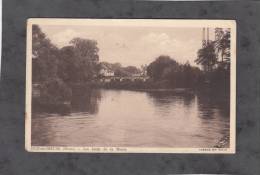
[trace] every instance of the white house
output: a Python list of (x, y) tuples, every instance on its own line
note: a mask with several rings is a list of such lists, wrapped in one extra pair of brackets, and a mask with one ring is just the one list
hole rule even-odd
[(111, 70), (106, 67), (103, 66), (100, 71), (99, 74), (103, 76), (108, 77), (114, 76), (114, 71)]

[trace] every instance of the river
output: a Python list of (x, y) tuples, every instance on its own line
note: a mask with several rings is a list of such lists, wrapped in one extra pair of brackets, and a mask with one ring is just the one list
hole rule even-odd
[(189, 148), (206, 147), (213, 147), (221, 138), (229, 133), (229, 109), (227, 101), (215, 94), (203, 94), (199, 93), (191, 94), (179, 94), (169, 91), (149, 92), (118, 90), (92, 90), (86, 93), (80, 94), (72, 99), (72, 108), (70, 114), (37, 113), (36, 111), (32, 116), (32, 146), (94, 146), (101, 147), (105, 146), (122, 147), (185, 147)]

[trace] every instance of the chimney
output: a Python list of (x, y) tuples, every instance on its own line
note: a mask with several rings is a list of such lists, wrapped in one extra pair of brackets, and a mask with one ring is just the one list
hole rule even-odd
[(209, 28), (207, 28), (207, 44), (209, 44)]
[(203, 28), (202, 33), (202, 47), (205, 47), (206, 45), (206, 39), (205, 41), (206, 34), (205, 36), (206, 32), (205, 34), (205, 28)]

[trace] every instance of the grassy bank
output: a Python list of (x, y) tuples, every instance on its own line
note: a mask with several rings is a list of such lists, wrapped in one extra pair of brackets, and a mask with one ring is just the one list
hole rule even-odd
[(225, 135), (227, 136), (222, 137), (219, 142), (215, 145), (213, 146), (216, 148), (229, 148), (230, 146), (230, 139), (229, 135)]

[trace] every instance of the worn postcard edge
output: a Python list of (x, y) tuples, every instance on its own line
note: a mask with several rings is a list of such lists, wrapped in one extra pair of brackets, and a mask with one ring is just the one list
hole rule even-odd
[[(236, 22), (235, 20), (197, 19), (126, 19), (77, 19), (55, 18), (31, 18), (27, 20), (26, 54), (26, 87), (25, 118), (25, 149), (29, 152), (62, 152), (85, 153), (184, 153), (207, 154), (232, 154), (236, 153), (236, 82)], [(230, 86), (230, 148), (171, 148), (139, 147), (79, 147), (57, 146), (31, 146), (31, 103), (32, 81), (32, 24), (47, 25), (70, 25), (93, 26), (93, 25), (100, 26), (108, 25), (111, 26), (150, 26), (157, 27), (155, 26), (166, 27), (216, 27), (231, 28), (231, 49)]]

